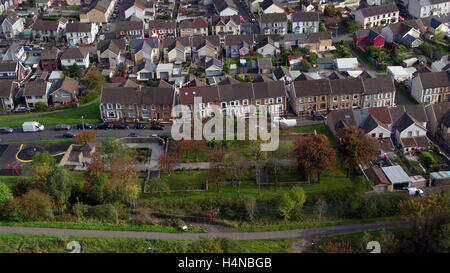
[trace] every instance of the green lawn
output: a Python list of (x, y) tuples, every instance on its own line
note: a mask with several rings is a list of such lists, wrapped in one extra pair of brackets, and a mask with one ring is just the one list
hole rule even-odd
[(332, 136), (331, 135), (327, 129), (324, 124), (320, 124), (316, 125), (311, 125), (298, 127), (294, 127), (293, 132), (294, 133), (314, 133), (315, 130), (318, 134), (324, 134), (328, 136)]
[[(305, 175), (301, 172), (297, 166), (290, 166), (288, 167), (283, 167), (279, 172), (278, 178), (278, 182), (291, 182), (306, 181), (306, 179)], [(275, 176), (273, 172), (269, 172), (269, 182), (275, 182)]]
[[(28, 114), (33, 121), (37, 121), (44, 125), (53, 125), (61, 123), (70, 124), (76, 124), (82, 122), (82, 115), (84, 118), (84, 122), (89, 123), (96, 123), (101, 122), (100, 116), (99, 103), (97, 103), (81, 111), (76, 111), (67, 113), (62, 110), (51, 112), (53, 113), (57, 112), (58, 114), (43, 117), (32, 118), (36, 115), (46, 114), (44, 113), (36, 113)], [(20, 127), (24, 121), (17, 121), (19, 122), (14, 122), (2, 124), (0, 126), (16, 127)], [(21, 117), (15, 117), (8, 120), (13, 120)]]
[(176, 171), (171, 173), (170, 176), (166, 173), (161, 173), (161, 178), (166, 181), (169, 185), (171, 190), (183, 190), (187, 188), (192, 189), (198, 189), (202, 188), (203, 181), (208, 179), (208, 171), (204, 170), (194, 171), (195, 170), (187, 171)]
[(202, 233), (205, 231), (197, 226), (189, 225), (187, 230), (183, 231), (178, 228), (156, 224), (142, 224), (120, 223), (116, 224), (99, 222), (95, 221), (77, 222), (62, 222), (56, 221), (34, 222), (4, 222), (0, 221), (0, 226), (34, 227), (43, 228), (75, 229), (88, 230), (100, 230), (123, 231), (161, 232), (176, 233), (190, 232), (191, 233)]
[[(7, 253), (66, 253), (70, 252), (66, 248), (68, 242), (73, 241), (79, 242), (83, 253), (184, 253), (191, 241), (175, 240), (150, 240), (142, 238), (109, 238), (89, 237), (67, 236), (39, 235), (9, 234), (0, 234), (0, 252)], [(292, 240), (284, 239), (278, 239), (274, 240), (247, 240), (237, 241), (242, 248), (242, 252), (253, 253), (286, 253), (291, 252)]]
[(434, 152), (426, 151), (421, 151), (420, 154), (425, 157), (429, 157), (431, 159), (432, 163), (442, 163), (442, 161)]

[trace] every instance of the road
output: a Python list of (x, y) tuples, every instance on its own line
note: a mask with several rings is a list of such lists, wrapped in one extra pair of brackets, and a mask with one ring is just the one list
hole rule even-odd
[[(61, 139), (63, 134), (63, 133), (67, 131), (55, 131), (55, 126), (45, 126), (45, 130), (41, 132), (29, 133), (31, 132), (25, 133), (20, 128), (16, 128), (15, 132), (11, 134), (4, 134), (0, 135), (0, 144), (3, 142), (26, 142), (31, 141), (44, 140)], [(120, 130), (115, 130), (111, 129), (107, 130), (95, 130), (97, 134), (97, 138), (100, 139), (106, 137), (117, 137), (115, 138), (127, 137), (131, 132), (136, 132), (140, 135), (145, 137), (150, 136), (153, 134), (170, 134), (171, 126), (167, 124), (163, 130), (151, 130), (147, 129), (141, 130), (128, 129)], [(72, 125), (70, 132), (77, 132), (76, 125)]]
[(266, 239), (289, 238), (320, 236), (332, 236), (344, 234), (394, 228), (399, 226), (402, 223), (398, 221), (385, 221), (365, 224), (345, 225), (306, 229), (300, 229), (283, 231), (261, 232), (231, 232), (229, 231), (221, 232), (220, 229), (216, 229), (212, 232), (204, 233), (173, 233), (151, 232), (114, 231), (88, 230), (63, 229), (45, 228), (19, 227), (0, 227), (0, 233), (29, 234), (54, 235), (61, 236), (74, 236), (97, 237), (130, 238), (174, 239), (175, 240), (197, 240), (202, 237), (209, 237), (213, 238), (220, 237), (224, 237), (236, 240), (257, 240)]

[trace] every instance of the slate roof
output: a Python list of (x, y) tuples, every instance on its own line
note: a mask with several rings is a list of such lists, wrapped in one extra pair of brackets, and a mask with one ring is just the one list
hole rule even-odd
[(277, 79), (279, 79), (285, 76), (290, 77), (292, 77), (290, 73), (286, 68), (282, 67), (280, 67), (276, 68), (273, 72), (273, 73)]
[(157, 20), (152, 20), (148, 22), (149, 28), (150, 29), (176, 29), (176, 20), (167, 20), (155, 19)]
[(391, 3), (392, 4), (387, 4), (372, 6), (360, 9), (361, 12), (364, 17), (368, 17), (385, 14), (394, 12), (398, 12), (399, 10), (396, 5)]
[(330, 83), (328, 79), (321, 79), (319, 80), (295, 81), (293, 83), (293, 90), (296, 98), (297, 97), (311, 96), (324, 95), (330, 95), (331, 93), (331, 88)]
[(88, 51), (84, 48), (69, 48), (65, 50), (61, 56), (61, 59), (84, 59), (88, 55)]
[(382, 170), (380, 168), (376, 167), (371, 167), (363, 171), (369, 179), (371, 181), (372, 181), (374, 186), (381, 185), (390, 185), (390, 183), (389, 181)]
[(374, 94), (382, 92), (384, 93), (388, 92), (392, 92), (394, 94), (396, 91), (394, 83), (393, 77), (389, 76), (380, 76), (376, 78), (363, 78), (362, 81), (364, 85), (365, 94)]
[(319, 20), (319, 13), (315, 12), (304, 12), (300, 11), (292, 14), (292, 21), (295, 22), (309, 22), (314, 21), (318, 22)]
[(140, 90), (135, 88), (127, 87), (129, 88), (122, 87), (118, 88), (104, 88), (102, 92), (101, 103), (118, 103), (126, 105), (129, 104), (149, 105), (154, 104), (164, 104), (169, 105), (173, 104), (174, 94), (173, 88), (157, 87), (145, 87)]
[(92, 27), (91, 23), (84, 23), (78, 22), (75, 22), (67, 24), (66, 29), (66, 33), (69, 32), (91, 32), (92, 28)]
[(361, 79), (349, 78), (344, 79), (330, 80), (331, 87), (333, 96), (334, 95), (351, 94), (364, 92), (364, 87)]
[(264, 24), (266, 23), (285, 22), (287, 23), (288, 19), (285, 13), (271, 13), (267, 14), (262, 14), (260, 18), (260, 22)]
[(47, 89), (47, 83), (49, 82), (33, 81), (27, 83), (24, 90), (24, 96), (45, 96)]
[(14, 86), (19, 87), (12, 81), (0, 81), (0, 97), (7, 98), (11, 97), (9, 96), (14, 96), (13, 92), (12, 91)]
[(450, 87), (450, 75), (447, 71), (443, 71), (441, 72), (437, 72), (419, 73), (419, 75), (422, 85), (424, 89), (431, 88), (446, 87)]

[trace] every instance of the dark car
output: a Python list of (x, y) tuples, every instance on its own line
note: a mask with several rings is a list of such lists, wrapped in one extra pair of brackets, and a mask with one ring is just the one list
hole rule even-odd
[(77, 129), (93, 129), (93, 125), (88, 123), (81, 123), (77, 125)]
[(147, 127), (143, 124), (136, 124), (134, 127), (134, 129), (144, 129)]
[(102, 123), (98, 124), (95, 128), (96, 129), (110, 129), (111, 126), (107, 123)]
[(0, 127), (0, 133), (2, 134), (13, 133), (14, 130), (12, 128), (8, 127)]
[(63, 134), (63, 138), (73, 138), (77, 136), (72, 132), (66, 132)]
[(129, 126), (125, 124), (120, 123), (116, 123), (113, 125), (113, 129), (129, 129)]
[(150, 128), (150, 130), (164, 130), (164, 127), (158, 124), (152, 124)]
[(70, 125), (64, 124), (58, 124), (55, 126), (55, 130), (57, 131), (64, 130), (70, 130), (71, 126), (70, 128)]
[(314, 120), (326, 120), (326, 116), (318, 114), (314, 116)]
[(137, 137), (141, 136), (137, 133), (133, 132), (134, 133), (131, 133), (127, 136), (130, 137)]

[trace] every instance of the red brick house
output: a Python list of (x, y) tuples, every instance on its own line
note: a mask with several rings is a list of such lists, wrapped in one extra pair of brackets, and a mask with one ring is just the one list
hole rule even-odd
[(362, 30), (355, 31), (353, 34), (353, 44), (361, 50), (364, 51), (366, 47), (370, 46), (379, 47), (383, 47), (385, 42), (385, 38), (375, 29), (360, 29)]

